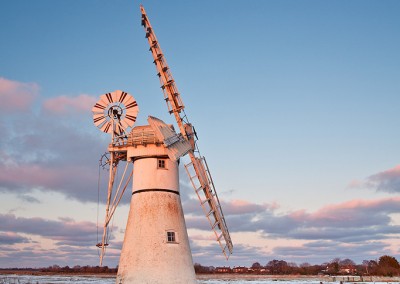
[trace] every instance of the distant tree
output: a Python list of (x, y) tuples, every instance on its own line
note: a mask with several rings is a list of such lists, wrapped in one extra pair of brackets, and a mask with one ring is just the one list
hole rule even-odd
[(256, 262), (252, 264), (251, 268), (254, 269), (258, 269), (262, 268), (262, 265), (258, 262)]
[(202, 273), (202, 265), (198, 263), (194, 263), (194, 267), (195, 273)]
[(63, 272), (67, 273), (71, 271), (71, 268), (68, 266), (66, 266), (62, 268), (61, 267), (60, 271)]
[(389, 276), (400, 275), (400, 265), (396, 258), (391, 256), (385, 255), (379, 258), (378, 264), (379, 274), (386, 276)]
[(397, 269), (400, 268), (399, 262), (398, 262), (396, 258), (391, 256), (386, 255), (379, 257), (378, 265), (381, 266), (385, 266), (392, 267)]
[(298, 270), (300, 274), (304, 275), (308, 275), (312, 274), (312, 268), (310, 264), (311, 263), (304, 262), (299, 265), (299, 270)]
[(356, 265), (354, 261), (350, 259), (346, 258), (348, 259), (341, 260), (339, 261), (339, 265), (342, 266), (354, 266)]
[(371, 260), (369, 261), (370, 273), (373, 275), (378, 275), (378, 268), (379, 270), (378, 262), (375, 260)]
[(373, 260), (363, 260), (362, 265), (358, 266), (358, 273), (362, 275), (362, 274), (371, 275), (377, 275), (378, 273), (378, 265), (377, 261)]
[(317, 275), (320, 273), (324, 272), (327, 268), (329, 264), (327, 263), (325, 263), (317, 265), (312, 265), (306, 262), (300, 264), (298, 270), (297, 268), (298, 273), (302, 274), (303, 275)]
[(352, 274), (356, 273), (356, 264), (353, 260), (346, 258), (348, 259), (340, 260), (339, 263), (339, 273), (342, 274)]
[(194, 264), (195, 273), (201, 274), (208, 273), (212, 273), (212, 270), (211, 272), (210, 267), (202, 266), (201, 264), (197, 263)]
[(363, 268), (365, 268), (365, 272), (368, 276), (369, 274), (369, 261), (367, 260), (363, 260), (362, 265)]
[(340, 260), (339, 258), (336, 258), (332, 260), (327, 266), (327, 272), (330, 274), (338, 274), (340, 269), (340, 268), (339, 264)]
[(271, 274), (288, 274), (290, 271), (290, 269), (286, 261), (282, 260), (273, 260), (268, 262), (266, 267), (269, 269)]

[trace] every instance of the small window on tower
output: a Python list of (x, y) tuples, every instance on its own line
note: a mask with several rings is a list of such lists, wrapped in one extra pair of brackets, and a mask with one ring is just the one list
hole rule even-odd
[(176, 242), (175, 233), (175, 232), (168, 231), (167, 234), (167, 242), (174, 243)]
[(161, 169), (165, 169), (166, 167), (166, 160), (164, 159), (158, 159), (157, 164), (158, 162), (158, 166), (157, 167)]

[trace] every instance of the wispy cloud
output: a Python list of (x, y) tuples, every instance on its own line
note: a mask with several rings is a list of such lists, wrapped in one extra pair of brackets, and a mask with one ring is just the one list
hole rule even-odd
[(23, 201), (30, 203), (40, 203), (42, 202), (38, 199), (34, 197), (27, 194), (22, 194), (18, 195), (18, 198)]
[(392, 193), (400, 193), (400, 165), (395, 166), (395, 167), (379, 173), (369, 176), (366, 181), (366, 185), (371, 188), (375, 188), (378, 191), (382, 191)]
[(91, 222), (77, 222), (71, 219), (66, 219), (52, 220), (40, 218), (30, 218), (18, 217), (12, 214), (0, 214), (1, 231), (8, 233), (12, 232), (17, 233), (21, 233), (43, 237), (56, 241), (67, 241), (76, 246), (85, 246), (89, 242), (93, 244), (93, 240), (96, 240), (97, 233), (96, 224)]
[[(39, 87), (33, 83), (22, 83), (0, 78), (0, 95), (10, 102), (10, 107), (14, 108), (12, 113), (0, 112), (0, 122), (6, 119), (7, 123), (0, 123), (5, 135), (0, 136), (0, 191), (14, 193), (27, 193), (34, 189), (59, 192), (68, 197), (83, 201), (97, 201), (98, 161), (101, 154), (105, 151), (107, 143), (101, 135), (95, 136), (91, 130), (95, 130), (90, 115), (90, 106), (95, 99), (88, 95), (80, 95), (73, 97), (61, 96), (46, 100), (41, 100), (38, 91)], [(33, 111), (32, 101), (35, 97), (39, 103), (43, 103), (43, 108), (39, 109), (39, 113)], [(27, 98), (24, 104), (20, 103), (20, 98)], [(26, 113), (29, 113), (29, 119), (27, 119)], [(73, 115), (67, 109), (73, 111)], [(35, 202), (31, 197), (30, 201)]]
[[(35, 217), (29, 218), (16, 216), (12, 214), (0, 214), (0, 265), (9, 267), (25, 265), (26, 267), (39, 266), (37, 265), (46, 266), (54, 264), (65, 265), (72, 265), (79, 264), (83, 265), (96, 264), (98, 260), (97, 249), (95, 246), (97, 237), (97, 229), (95, 223), (86, 221), (76, 221), (70, 218), (60, 218), (57, 220), (53, 220)], [(108, 261), (116, 262), (115, 249), (112, 249)]]
[(71, 97), (63, 95), (58, 97), (48, 99), (43, 103), (43, 107), (45, 110), (55, 114), (62, 114), (60, 115), (70, 114), (75, 112), (79, 112), (90, 113), (93, 105), (97, 102), (98, 98), (85, 94), (80, 94), (82, 95)]
[(363, 180), (354, 180), (350, 182), (349, 187), (354, 188), (367, 188), (372, 189), (378, 191), (390, 193), (400, 193), (400, 164), (392, 168), (369, 176)]
[[(231, 234), (258, 232), (266, 244), (270, 241), (275, 242), (279, 240), (288, 244), (295, 240), (296, 245), (287, 245), (273, 246), (266, 255), (273, 258), (290, 259), (297, 262), (306, 259), (310, 261), (328, 261), (332, 258), (337, 257), (356, 255), (357, 257), (376, 257), (385, 252), (390, 253), (388, 240), (400, 237), (400, 226), (394, 224), (391, 215), (400, 213), (400, 197), (372, 200), (365, 200), (359, 199), (341, 203), (324, 206), (313, 212), (302, 210), (281, 213), (277, 211), (277, 205), (266, 205), (253, 204), (245, 201), (241, 202), (235, 201), (229, 202), (225, 201), (225, 207), (230, 209), (225, 212), (225, 215)], [(192, 214), (186, 217), (188, 228), (194, 228), (205, 231), (210, 231), (210, 227), (204, 216)], [(198, 238), (193, 242), (203, 241)], [(243, 211), (243, 203), (247, 209)], [(300, 240), (304, 244), (297, 244)], [(325, 247), (329, 245), (331, 249)], [(342, 255), (338, 255), (339, 250)]]
[(11, 245), (21, 243), (28, 243), (32, 241), (30, 239), (13, 232), (0, 232), (0, 245)]
[[(0, 192), (15, 193), (23, 202), (34, 203), (39, 201), (29, 194), (34, 190), (59, 192), (65, 196), (83, 202), (97, 202), (98, 163), (99, 157), (105, 150), (108, 142), (105, 136), (101, 136), (93, 126), (89, 111), (95, 100), (93, 96), (82, 94), (71, 96), (57, 96), (47, 100), (40, 97), (38, 84), (32, 83), (23, 83), (0, 78), (0, 130), (3, 134), (0, 138)], [(268, 248), (268, 252), (255, 245), (247, 245), (243, 238), (233, 238), (235, 246), (234, 260), (241, 264), (247, 259), (261, 260), (267, 257), (279, 257), (301, 262), (305, 257), (309, 261), (329, 260), (333, 257), (341, 257), (338, 253), (374, 258), (384, 253), (390, 253), (388, 240), (399, 237), (400, 228), (392, 218), (393, 214), (400, 214), (400, 196), (373, 200), (358, 199), (324, 206), (314, 211), (301, 209), (284, 212), (277, 203), (257, 203), (244, 200), (220, 200), (232, 236), (256, 232), (260, 242), (264, 242)], [(97, 263), (97, 254), (93, 244), (98, 235), (94, 222), (79, 222), (66, 218), (56, 220), (22, 217), (12, 214), (0, 214), (0, 264), (12, 259), (20, 259), (19, 265), (25, 262), (29, 266), (40, 258), (45, 263), (65, 265), (78, 264), (75, 259), (84, 259), (82, 264)], [(192, 241), (192, 247), (195, 260), (206, 263), (215, 260), (214, 256), (223, 261), (219, 246), (209, 238), (210, 226), (188, 181), (185, 172), (181, 169), (181, 195), (188, 229), (195, 231)], [(362, 181), (354, 181), (353, 186), (372, 188), (379, 191), (398, 193), (400, 189), (400, 165), (368, 177)], [(117, 264), (121, 241), (116, 240), (120, 244), (108, 252), (108, 262)], [(40, 108), (33, 111), (35, 99)], [(107, 177), (102, 178), (104, 189)], [(45, 246), (51, 242), (51, 248)], [(126, 195), (125, 203), (130, 198)]]
[(4, 113), (11, 113), (17, 111), (24, 111), (28, 110), (31, 106), (34, 100), (37, 96), (39, 91), (39, 86), (35, 83), (25, 83), (14, 81), (1, 77), (0, 78), (0, 98), (1, 102), (0, 107), (0, 111)]

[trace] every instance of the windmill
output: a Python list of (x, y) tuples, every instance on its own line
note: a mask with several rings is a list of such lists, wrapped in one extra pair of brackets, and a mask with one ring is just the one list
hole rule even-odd
[[(184, 111), (184, 106), (176, 85), (143, 6), (140, 6), (142, 17), (141, 19), (156, 67), (169, 113), (174, 116), (178, 126), (178, 132), (170, 125), (155, 117), (148, 116), (148, 125), (133, 127), (139, 109), (134, 98), (125, 92), (117, 91), (102, 95), (92, 110), (95, 125), (104, 132), (111, 133), (111, 142), (108, 148), (111, 157), (107, 162), (110, 167), (105, 220), (102, 241), (96, 245), (101, 248), (100, 261), (101, 266), (108, 245), (107, 227), (123, 194), (133, 176), (131, 203), (119, 265), (116, 283), (196, 283), (196, 280), (179, 190), (179, 159), (186, 154), (191, 158), (185, 168), (206, 217), (207, 218), (224, 255), (228, 259), (232, 252), (233, 246), (223, 213), (206, 160), (200, 153), (196, 142), (197, 136)], [(116, 182), (116, 171), (120, 161), (126, 161), (127, 163), (119, 182)], [(129, 164), (133, 164), (133, 171), (127, 170)]]

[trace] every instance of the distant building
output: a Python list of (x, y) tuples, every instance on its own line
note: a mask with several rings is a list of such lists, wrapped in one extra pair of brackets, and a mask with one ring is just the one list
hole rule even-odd
[(224, 267), (216, 267), (215, 270), (216, 273), (228, 273), (232, 272), (232, 269), (228, 266), (229, 267), (222, 266)]
[(261, 268), (248, 268), (248, 272), (250, 273), (259, 274), (265, 274), (269, 273), (269, 270), (263, 267), (259, 267)]
[(235, 267), (232, 269), (233, 273), (248, 273), (249, 271), (250, 270), (246, 267), (240, 266), (236, 267)]
[(351, 275), (355, 273), (356, 272), (356, 268), (352, 265), (345, 265), (341, 267), (339, 271), (340, 274), (351, 274)]

